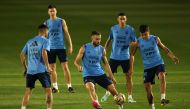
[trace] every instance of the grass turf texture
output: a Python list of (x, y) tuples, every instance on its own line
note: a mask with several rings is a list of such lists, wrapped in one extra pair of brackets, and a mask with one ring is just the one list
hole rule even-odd
[[(77, 92), (73, 94), (68, 94), (64, 80), (62, 70), (58, 64), (58, 81), (61, 92), (62, 93), (54, 94), (54, 103), (53, 105), (54, 109), (92, 109), (88, 93), (83, 84), (81, 74), (76, 69), (73, 64), (73, 61), (80, 46), (81, 46), (85, 43), (90, 41), (90, 32), (93, 30), (99, 30), (102, 34), (102, 44), (104, 45), (109, 33), (110, 27), (116, 23), (116, 16), (118, 12), (125, 12), (128, 17), (128, 24), (132, 25), (136, 30), (137, 37), (139, 35), (138, 26), (143, 23), (150, 25), (151, 33), (159, 36), (164, 44), (171, 49), (181, 60), (180, 64), (176, 65), (172, 63), (171, 59), (167, 58), (166, 54), (162, 53), (165, 61), (168, 74), (167, 79), (168, 83), (167, 96), (171, 101), (171, 103), (165, 107), (161, 107), (159, 100), (160, 99), (158, 79), (154, 88), (154, 95), (157, 109), (161, 109), (165, 108), (170, 109), (188, 109), (190, 106), (189, 94), (190, 88), (190, 78), (189, 74), (190, 58), (189, 59), (190, 51), (189, 43), (190, 39), (189, 35), (190, 15), (190, 2), (183, 0), (182, 1), (176, 0), (161, 0), (157, 1), (145, 0), (116, 0), (98, 0), (94, 1), (82, 0), (73, 1), (63, 0), (56, 1), (44, 0), (15, 0), (0, 0), (0, 39), (0, 47), (1, 45), (0, 54), (0, 109), (19, 109), (20, 107), (22, 97), (24, 93), (25, 85), (25, 81), (22, 75), (22, 68), (19, 62), (19, 54), (26, 41), (36, 35), (38, 25), (43, 22), (48, 18), (47, 9), (48, 4), (52, 3), (56, 5), (58, 10), (58, 15), (66, 20), (71, 34), (74, 46), (74, 53), (69, 58), (69, 66), (72, 73), (72, 77), (73, 85)], [(138, 52), (135, 59), (135, 72), (133, 77), (134, 83), (134, 89), (133, 93), (134, 97), (137, 102), (136, 104), (130, 104), (126, 103), (125, 107), (129, 109), (145, 109), (149, 108), (145, 93), (145, 90), (143, 86), (142, 71), (143, 72), (142, 61)], [(29, 109), (44, 109), (45, 107), (44, 92), (38, 81), (36, 87), (30, 100)], [(125, 81), (122, 73), (117, 73), (116, 77), (118, 81), (118, 90), (126, 94), (125, 85)], [(110, 97), (109, 101), (101, 105), (106, 109), (117, 109), (117, 106), (113, 104), (113, 99)], [(99, 98), (104, 94), (105, 90), (97, 86), (97, 91)], [(122, 72), (120, 68), (118, 72)], [(108, 58), (110, 52), (108, 52)]]

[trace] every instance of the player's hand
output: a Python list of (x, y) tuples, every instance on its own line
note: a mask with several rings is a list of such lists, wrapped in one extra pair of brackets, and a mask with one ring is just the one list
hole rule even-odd
[(80, 72), (84, 71), (83, 70), (82, 66), (77, 66), (77, 70)]
[(173, 60), (175, 64), (178, 64), (179, 63), (179, 59), (175, 56), (171, 59)]
[(68, 54), (72, 54), (73, 50), (72, 46), (71, 48), (70, 46), (68, 49)]

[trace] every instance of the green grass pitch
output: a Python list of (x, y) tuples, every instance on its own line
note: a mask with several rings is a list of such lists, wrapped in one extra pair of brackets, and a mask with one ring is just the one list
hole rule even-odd
[[(73, 64), (73, 61), (80, 46), (90, 41), (90, 31), (95, 30), (102, 32), (102, 40), (101, 44), (104, 45), (109, 33), (111, 26), (117, 23), (116, 20), (116, 16), (118, 12), (126, 12), (128, 19), (128, 24), (132, 25), (135, 29), (138, 37), (139, 35), (138, 27), (141, 23), (150, 25), (151, 33), (159, 36), (164, 44), (171, 49), (179, 58), (181, 62), (177, 65), (173, 64), (171, 59), (168, 58), (166, 54), (162, 52), (165, 62), (168, 75), (167, 78), (167, 96), (172, 102), (168, 105), (162, 108), (160, 105), (159, 81), (157, 80), (153, 89), (154, 91), (156, 109), (190, 109), (190, 72), (190, 48), (189, 44), (190, 38), (189, 28), (190, 22), (190, 2), (186, 0), (128, 0), (96, 0), (92, 1), (88, 0), (23, 0), (1, 0), (0, 3), (0, 109), (19, 109), (24, 92), (25, 86), (25, 80), (22, 75), (22, 67), (19, 61), (19, 54), (22, 48), (28, 39), (33, 37), (37, 32), (37, 26), (48, 18), (47, 11), (47, 6), (51, 3), (56, 4), (58, 11), (58, 15), (66, 20), (72, 37), (74, 48), (74, 53), (69, 56), (69, 65), (72, 75), (73, 85), (77, 92), (73, 94), (68, 94), (62, 72), (58, 62), (58, 81), (61, 92), (57, 94), (54, 94), (54, 98), (53, 109), (92, 109), (88, 93), (83, 84), (81, 74), (76, 69)], [(125, 109), (149, 109), (143, 84), (143, 72), (142, 61), (138, 52), (135, 59), (135, 70), (133, 78), (134, 84), (133, 96), (137, 103), (133, 104), (125, 103)], [(38, 81), (36, 87), (30, 100), (28, 109), (44, 109), (45, 107), (44, 91)], [(126, 95), (126, 90), (124, 76), (119, 68), (119, 73), (115, 75), (118, 82), (117, 89)], [(103, 109), (117, 109), (117, 107), (114, 103), (111, 96), (106, 103), (102, 103)], [(103, 95), (105, 91), (103, 88), (97, 87), (97, 93), (99, 98)], [(109, 58), (110, 51), (106, 54)]]

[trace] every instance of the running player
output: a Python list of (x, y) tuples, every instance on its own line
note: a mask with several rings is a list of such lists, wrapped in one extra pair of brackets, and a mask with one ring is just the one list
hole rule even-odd
[[(78, 70), (78, 71), (83, 72), (83, 78), (86, 88), (89, 92), (89, 94), (91, 98), (93, 107), (97, 109), (102, 109), (102, 108), (98, 100), (98, 97), (95, 90), (95, 85), (96, 83), (100, 85), (102, 87), (108, 90), (113, 96), (117, 96), (118, 94), (118, 93), (111, 81), (112, 79), (113, 83), (116, 83), (115, 79), (108, 64), (106, 56), (106, 52), (104, 48), (100, 45), (101, 38), (101, 34), (99, 32), (95, 31), (93, 31), (91, 35), (92, 42), (90, 43), (88, 43), (81, 47), (77, 56), (74, 63)], [(102, 62), (103, 62), (105, 69), (108, 72), (109, 78), (107, 77), (102, 68), (101, 63)], [(82, 67), (79, 63), (79, 62), (82, 58)], [(122, 106), (119, 107), (122, 109), (123, 109)]]
[(59, 92), (58, 87), (57, 80), (56, 63), (56, 57), (57, 55), (61, 64), (61, 66), (64, 72), (64, 77), (66, 81), (68, 89), (69, 92), (73, 93), (74, 91), (72, 87), (71, 80), (71, 76), (70, 71), (68, 67), (67, 57), (66, 53), (65, 40), (65, 38), (68, 43), (68, 52), (70, 55), (73, 51), (71, 38), (70, 36), (66, 22), (64, 19), (57, 17), (57, 10), (55, 6), (51, 5), (49, 5), (48, 8), (48, 13), (50, 17), (46, 22), (45, 20), (45, 24), (48, 26), (49, 30), (48, 38), (50, 42), (50, 52), (48, 52), (48, 56), (50, 67), (51, 67), (53, 71), (51, 77), (53, 83), (53, 87), (52, 89), (53, 93)]
[[(49, 50), (49, 46), (48, 39), (44, 38), (48, 36), (48, 29), (46, 25), (43, 24), (38, 27), (39, 31), (39, 35), (29, 40), (24, 47), (20, 55), (21, 63), (23, 64), (26, 75), (26, 88), (25, 93), (23, 98), (22, 103), (21, 109), (26, 109), (26, 107), (29, 101), (30, 97), (32, 93), (32, 90), (35, 86), (35, 81), (38, 80), (40, 81), (45, 90), (46, 97), (47, 109), (52, 109), (52, 104), (53, 100), (51, 86), (51, 82), (49, 74), (52, 71), (49, 65), (48, 60), (47, 54), (46, 50)], [(28, 63), (27, 65), (26, 63), (26, 59), (28, 59)], [(28, 65), (28, 68), (27, 66)]]
[[(112, 51), (110, 56), (110, 60), (109, 63), (113, 74), (117, 72), (117, 67), (120, 66), (121, 66), (125, 75), (127, 87), (128, 95), (128, 102), (131, 103), (137, 102), (133, 99), (132, 94), (132, 87), (133, 89), (132, 76), (133, 72), (129, 69), (130, 67), (130, 59), (129, 46), (131, 43), (136, 41), (136, 37), (134, 29), (129, 25), (126, 24), (127, 20), (125, 13), (119, 13), (117, 18), (118, 24), (112, 26), (110, 34), (108, 40), (107, 40), (105, 45), (105, 49), (107, 49), (110, 44), (111, 40), (112, 42)], [(102, 102), (106, 101), (109, 95), (110, 95), (109, 91), (106, 91), (105, 95), (103, 96), (101, 100)]]
[[(159, 47), (165, 51), (168, 55), (174, 62), (175, 64), (179, 63), (179, 61), (177, 57), (172, 53), (172, 51), (167, 48), (161, 41), (159, 37), (152, 35), (150, 35), (149, 31), (149, 27), (146, 25), (141, 25), (140, 28), (141, 37), (139, 38), (138, 39), (136, 44), (133, 44), (134, 48), (132, 51), (132, 55), (134, 56), (137, 49), (138, 47), (140, 50), (140, 52), (143, 60), (144, 68), (144, 85), (146, 90), (147, 96), (148, 101), (151, 108), (151, 109), (155, 109), (154, 100), (152, 89), (152, 85), (155, 84), (155, 75), (157, 75), (160, 81), (161, 102), (161, 105), (164, 105), (169, 103), (169, 100), (166, 99), (166, 77), (164, 62), (160, 54)], [(131, 64), (131, 69), (133, 69), (133, 64)]]

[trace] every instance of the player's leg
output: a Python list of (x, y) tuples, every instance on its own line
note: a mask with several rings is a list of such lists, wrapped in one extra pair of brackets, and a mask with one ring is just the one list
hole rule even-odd
[(39, 80), (42, 85), (42, 86), (45, 90), (46, 98), (47, 109), (52, 109), (53, 95), (52, 97), (51, 83), (50, 76), (48, 72), (43, 72), (45, 73), (41, 73), (37, 74)]
[[(112, 59), (110, 59), (109, 63), (111, 70), (114, 76), (114, 72), (115, 74), (117, 72), (118, 62), (116, 60)], [(107, 101), (107, 100), (110, 95), (110, 93), (107, 89), (106, 92), (102, 98), (101, 97), (101, 102), (103, 102)], [(113, 85), (116, 87), (116, 84)]]
[(130, 73), (129, 74), (129, 69), (130, 65), (129, 60), (125, 60), (120, 62), (122, 68), (125, 75), (126, 81), (127, 90), (128, 96), (128, 102), (130, 103), (134, 103), (137, 102), (133, 99), (132, 94), (133, 85), (132, 76), (134, 74)]
[(111, 84), (107, 86), (107, 90), (112, 94), (112, 96), (118, 95), (118, 93), (114, 85), (115, 84)]
[(106, 74), (103, 75), (95, 77), (94, 81), (99, 85), (111, 93), (113, 96), (118, 95), (118, 93), (114, 85), (110, 79), (106, 76)]
[(160, 97), (162, 98), (160, 99), (165, 99), (166, 88), (166, 84), (165, 73), (164, 72), (160, 72), (159, 75), (160, 85), (160, 89), (161, 95), (165, 95)]
[(32, 94), (32, 89), (28, 88), (26, 88), (24, 96), (23, 96), (21, 109), (26, 109), (26, 107), (28, 104), (30, 97)]
[(52, 92), (55, 93), (59, 92), (59, 90), (57, 80), (57, 76), (56, 67), (56, 63), (52, 64), (49, 64), (52, 70), (51, 75), (52, 84), (53, 88), (52, 87)]
[(132, 94), (133, 85), (132, 78), (132, 74), (126, 73), (125, 74), (125, 75), (127, 83), (126, 82), (127, 86), (128, 98), (128, 102), (130, 103), (134, 103), (137, 102), (133, 99)]
[(155, 68), (152, 68), (144, 70), (144, 85), (146, 90), (148, 102), (150, 106), (151, 109), (155, 109), (154, 100), (154, 98), (152, 90), (152, 85), (155, 84), (155, 74), (156, 76)]
[(169, 100), (166, 99), (166, 81), (165, 68), (164, 64), (163, 64), (156, 66), (156, 71), (160, 81), (160, 85), (161, 99), (161, 105), (164, 105), (169, 103)]
[(105, 93), (102, 97), (101, 100), (101, 102), (106, 102), (110, 95), (111, 95), (109, 91), (107, 89)]
[(51, 88), (45, 88), (46, 98), (47, 109), (52, 109), (53, 97)]
[(161, 98), (161, 105), (164, 105), (169, 103), (169, 100), (166, 99), (166, 84), (165, 73), (164, 72), (160, 72), (159, 74), (160, 84)]
[(87, 90), (88, 90), (90, 97), (91, 98), (93, 107), (97, 109), (101, 109), (100, 102), (99, 104), (97, 93), (96, 95), (95, 86), (92, 82), (87, 82), (85, 85)]
[(49, 64), (52, 70), (51, 76), (52, 86), (53, 84), (52, 92), (55, 93), (59, 92), (58, 87), (57, 79), (56, 64), (56, 51), (51, 49), (48, 53), (48, 58)]
[(32, 75), (28, 74), (26, 76), (26, 88), (24, 96), (23, 96), (21, 109), (26, 109), (26, 107), (29, 101), (30, 97), (32, 94), (32, 90), (35, 86), (35, 82), (37, 79), (36, 75)]
[(161, 105), (164, 105), (169, 103), (169, 100), (166, 99), (166, 82), (165, 73), (163, 72), (161, 72), (159, 73), (160, 85), (161, 99)]
[(148, 82), (144, 84), (145, 86), (146, 91), (147, 95), (148, 102), (150, 106), (151, 109), (155, 109), (154, 103), (154, 99), (152, 90), (152, 86), (151, 82)]
[[(115, 84), (111, 84), (109, 85), (108, 85), (107, 89), (114, 97), (119, 95), (118, 94), (118, 93), (114, 85)], [(119, 109), (124, 109), (124, 105), (122, 104), (118, 105), (119, 107)]]
[[(108, 91), (115, 97), (119, 96), (119, 95), (114, 85), (111, 81), (112, 80), (108, 80), (110, 79), (104, 74), (104, 75), (99, 76), (95, 78), (95, 82), (100, 85), (100, 86), (104, 88)], [(119, 109), (124, 109), (123, 104), (120, 104), (119, 107)]]
[(74, 88), (73, 90), (71, 80), (71, 75), (68, 65), (66, 51), (65, 49), (59, 49), (57, 52), (58, 57), (61, 64), (62, 69), (64, 74), (64, 78), (67, 84), (68, 90), (69, 92), (73, 93), (74, 92)]
[(61, 63), (62, 68), (64, 73), (64, 77), (66, 81), (68, 89), (69, 92), (74, 93), (74, 90), (72, 86), (71, 79), (71, 74), (68, 66), (68, 62), (63, 62), (65, 63)]

